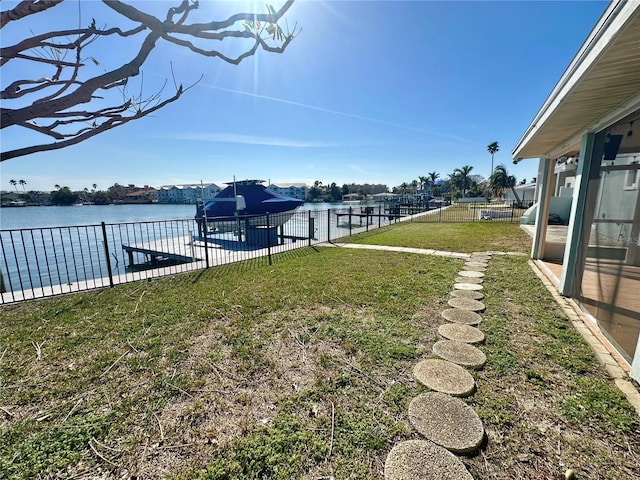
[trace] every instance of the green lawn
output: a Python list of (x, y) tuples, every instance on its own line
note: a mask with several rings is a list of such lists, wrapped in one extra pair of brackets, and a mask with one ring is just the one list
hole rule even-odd
[(460, 252), (489, 251), (508, 251), (529, 253), (531, 246), (531, 238), (521, 229), (519, 224), (499, 222), (493, 223), (488, 222), (466, 223), (411, 223), (403, 222), (379, 229), (349, 237), (339, 241), (347, 243), (359, 243), (379, 245), (399, 246)]
[[(456, 273), (463, 267), (460, 260), (400, 253), (332, 248), (307, 248), (275, 257), (272, 267), (259, 260), (247, 265), (232, 265), (189, 274), (0, 308), (0, 466), (3, 478), (36, 478), (117, 477), (203, 479), (324, 478), (381, 479), (386, 454), (396, 442), (417, 437), (407, 418), (408, 401), (424, 390), (410, 374), (416, 362), (429, 356)], [(480, 455), (462, 458), (476, 479), (559, 478), (567, 465), (576, 469), (579, 478), (639, 478), (640, 429), (633, 411), (596, 363), (590, 351), (559, 312), (550, 295), (531, 272), (524, 257), (503, 256), (492, 260), (486, 279), (485, 350), (489, 364), (476, 375), (479, 391), (467, 400), (482, 417), (490, 440)], [(411, 246), (434, 247), (430, 229), (409, 224), (388, 229)], [(479, 243), (493, 245), (497, 232), (457, 229), (458, 235), (472, 244), (460, 251), (480, 250)]]

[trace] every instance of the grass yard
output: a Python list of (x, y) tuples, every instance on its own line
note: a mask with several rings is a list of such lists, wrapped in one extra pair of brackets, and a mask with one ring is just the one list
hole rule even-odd
[[(234, 265), (147, 282), (3, 307), (0, 311), (0, 466), (3, 478), (39, 478), (310, 479), (327, 478), (380, 479), (388, 450), (397, 442), (416, 437), (407, 418), (409, 400), (425, 389), (412, 379), (412, 366), (429, 355), (461, 260), (389, 252), (310, 247), (276, 257), (272, 267), (257, 261), (250, 266)], [(640, 427), (634, 412), (596, 363), (588, 347), (572, 329), (522, 257), (498, 257), (491, 262), (485, 283), (487, 310), (485, 320), (487, 367), (475, 374), (479, 391), (467, 400), (482, 418), (490, 440), (479, 454), (462, 459), (476, 479), (561, 478), (567, 465), (575, 468), (578, 478), (634, 479), (639, 477)], [(442, 228), (440, 236), (461, 235), (470, 245), (450, 250), (496, 250), (497, 230), (449, 230), (454, 225), (402, 224), (379, 234), (396, 235), (396, 245), (444, 249), (433, 231)]]
[(344, 242), (380, 245), (399, 246), (471, 253), (477, 251), (507, 251), (528, 253), (531, 248), (531, 238), (520, 227), (519, 223), (491, 222), (461, 223), (440, 223), (436, 224), (415, 222), (411, 223), (403, 222), (349, 237), (339, 241)]
[[(493, 203), (456, 203), (440, 210), (431, 212), (431, 214), (419, 217), (419, 222), (465, 222), (504, 223), (513, 222), (518, 223), (519, 219), (527, 209), (513, 208), (510, 206), (503, 206)], [(480, 219), (480, 214), (482, 210), (486, 210), (504, 212), (507, 216), (500, 218), (494, 218), (490, 220)]]

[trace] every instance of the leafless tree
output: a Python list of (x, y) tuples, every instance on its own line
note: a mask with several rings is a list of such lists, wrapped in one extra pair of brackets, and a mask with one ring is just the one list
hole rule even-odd
[[(128, 80), (139, 75), (145, 62), (160, 41), (168, 42), (206, 57), (211, 57), (236, 65), (260, 50), (282, 54), (298, 33), (297, 27), (282, 29), (279, 24), (294, 1), (288, 0), (277, 10), (268, 5), (266, 13), (236, 13), (223, 20), (192, 23), (189, 18), (199, 6), (199, 0), (184, 0), (168, 10), (163, 20), (140, 9), (117, 0), (102, 0), (101, 5), (107, 8), (111, 18), (116, 13), (129, 27), (99, 27), (94, 18), (89, 25), (37, 34), (26, 28), (22, 29), (25, 38), (11, 45), (0, 47), (0, 64), (3, 76), (0, 113), (0, 128), (23, 128), (37, 132), (55, 142), (35, 141), (32, 145), (1, 152), (0, 161), (77, 144), (103, 132), (146, 116), (179, 99), (195, 82), (185, 88), (173, 81), (175, 89), (172, 94), (162, 96), (164, 86), (151, 94), (129, 93)], [(23, 0), (10, 9), (0, 12), (0, 30), (13, 22), (26, 22), (31, 15), (55, 14), (55, 9), (65, 0)], [(102, 42), (101, 48), (107, 48), (105, 41), (127, 40), (126, 52), (132, 51), (128, 61), (97, 74), (95, 66), (100, 66), (100, 59), (90, 55), (88, 47), (95, 42)], [(224, 54), (220, 47), (230, 42), (238, 43), (240, 47), (226, 48), (241, 52), (234, 55)], [(31, 78), (26, 72), (46, 72)], [(156, 2), (139, 2), (144, 7)], [(80, 16), (69, 20), (78, 23)]]

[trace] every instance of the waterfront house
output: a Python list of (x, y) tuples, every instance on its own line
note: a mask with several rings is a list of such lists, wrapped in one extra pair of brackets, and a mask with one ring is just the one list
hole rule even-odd
[(221, 188), (214, 183), (205, 183), (203, 184), (190, 184), (168, 185), (164, 185), (159, 188), (157, 192), (157, 199), (158, 203), (185, 204), (194, 204), (204, 201), (210, 201)]
[(357, 193), (351, 193), (343, 195), (342, 196), (342, 201), (345, 202), (359, 202), (365, 199), (366, 198), (362, 195)]
[[(640, 96), (640, 3), (614, 0), (610, 4), (522, 136), (512, 153), (515, 162), (538, 157), (537, 208), (531, 256), (554, 280), (560, 293), (575, 300), (593, 324), (629, 364), (632, 378), (640, 382), (640, 297), (637, 293), (640, 289)], [(568, 226), (547, 226), (548, 213), (553, 197), (571, 196)], [(557, 245), (562, 249), (557, 256)]]
[(298, 199), (302, 200), (306, 200), (307, 194), (309, 188), (306, 184), (302, 183), (282, 183), (272, 184), (270, 183), (267, 188), (269, 190), (276, 193)]
[(145, 204), (157, 202), (157, 191), (155, 188), (145, 185), (143, 188), (135, 190), (125, 195), (124, 203), (141, 203)]

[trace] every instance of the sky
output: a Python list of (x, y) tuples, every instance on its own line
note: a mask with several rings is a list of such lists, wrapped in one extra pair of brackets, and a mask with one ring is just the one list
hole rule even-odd
[[(536, 177), (538, 162), (534, 158), (513, 165), (510, 153), (607, 6), (603, 1), (503, 1), (499, 2), (355, 1), (297, 1), (285, 16), (288, 25), (302, 30), (283, 54), (260, 52), (235, 66), (159, 40), (141, 75), (130, 80), (129, 89), (150, 96), (162, 90), (163, 99), (173, 94), (175, 82), (193, 86), (181, 99), (147, 117), (109, 131), (71, 147), (0, 162), (0, 189), (11, 190), (10, 179), (27, 181), (26, 190), (53, 190), (56, 183), (78, 191), (96, 184), (103, 190), (116, 183), (154, 186), (206, 182), (221, 183), (244, 178), (269, 180), (273, 183), (382, 183), (391, 188), (437, 171), (442, 179), (462, 165), (474, 166), (471, 173), (489, 177), (492, 161), (486, 146), (496, 140), (500, 147), (493, 164), (503, 164), (519, 180)], [(99, 27), (123, 23), (99, 1), (69, 0), (49, 11), (3, 27), (0, 38), (3, 48), (24, 38), (24, 33), (73, 28), (95, 18)], [(133, 57), (140, 40), (130, 39), (116, 43), (103, 39), (92, 44), (89, 54), (99, 63), (86, 67), (93, 75)], [(218, 20), (240, 11), (264, 11), (264, 2), (225, 2), (201, 0), (196, 19)], [(11, 127), (0, 130), (1, 149), (8, 150), (51, 140), (25, 128)], [(0, 80), (3, 89), (17, 79), (54, 74), (33, 71), (16, 60), (5, 65)], [(168, 8), (180, 2), (130, 1), (135, 6), (163, 17)], [(221, 47), (228, 53), (238, 52), (245, 45), (232, 42)], [(0, 7), (5, 11), (17, 2), (3, 1)], [(3, 108), (18, 107), (3, 100)], [(283, 2), (272, 2), (277, 9)]]

